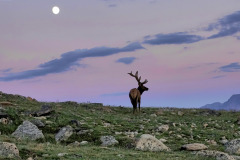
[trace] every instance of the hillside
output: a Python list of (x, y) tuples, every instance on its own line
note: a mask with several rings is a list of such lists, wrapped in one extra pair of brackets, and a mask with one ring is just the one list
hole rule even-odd
[[(65, 102), (51, 103), (39, 102), (29, 97), (7, 94), (0, 92), (0, 116), (1, 120), (0, 127), (0, 155), (1, 153), (1, 143), (4, 142), (15, 144), (19, 151), (19, 156), (23, 159), (51, 160), (56, 159), (63, 159), (106, 160), (119, 159), (130, 160), (134, 159), (139, 160), (170, 160), (174, 159), (183, 160), (206, 160), (229, 157), (235, 159), (240, 158), (234, 155), (238, 154), (227, 148), (231, 145), (230, 141), (240, 137), (238, 117), (240, 116), (239, 112), (216, 111), (203, 109), (188, 109), (166, 108), (142, 108), (142, 113), (137, 115), (132, 115), (132, 108), (105, 106), (89, 103), (81, 104), (69, 101)], [(16, 138), (16, 131), (20, 124), (25, 124), (32, 125), (31, 122), (37, 125), (34, 129), (38, 129), (43, 133), (42, 137), (36, 140), (32, 140), (24, 138)], [(145, 145), (144, 151), (136, 147), (143, 134), (148, 134), (156, 137), (159, 144), (167, 146), (168, 150), (158, 151), (149, 151), (149, 147), (154, 150), (160, 145), (153, 146), (153, 142), (148, 140), (141, 145)], [(111, 136), (118, 142), (111, 145), (103, 145), (102, 136)], [(200, 143), (201, 145), (190, 148), (185, 144), (193, 144)], [(55, 136), (60, 134), (59, 131), (65, 131), (71, 129), (63, 136)], [(22, 133), (27, 131), (20, 130)], [(57, 141), (56, 138), (62, 141)]]
[(207, 109), (222, 110), (232, 110), (239, 111), (240, 109), (240, 94), (234, 94), (236, 95), (232, 95), (227, 101), (223, 103), (217, 102), (211, 104), (207, 104), (207, 105), (200, 107), (203, 108)]

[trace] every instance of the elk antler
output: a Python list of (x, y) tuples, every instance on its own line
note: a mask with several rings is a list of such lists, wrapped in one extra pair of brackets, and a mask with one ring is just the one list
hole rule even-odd
[(134, 76), (131, 70), (131, 73), (127, 73), (133, 77), (135, 77), (138, 83), (145, 84), (149, 81), (147, 79), (146, 78), (144, 82), (140, 82), (141, 78), (141, 77), (142, 76), (138, 77), (138, 70), (135, 74)]
[(131, 73), (127, 73), (133, 77), (135, 77), (138, 83), (142, 83), (140, 81), (141, 77), (138, 78), (138, 71), (137, 71), (134, 76), (131, 70)]

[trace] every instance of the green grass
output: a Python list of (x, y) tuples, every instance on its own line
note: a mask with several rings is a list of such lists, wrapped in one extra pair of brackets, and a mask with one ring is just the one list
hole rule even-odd
[[(200, 157), (192, 154), (192, 152), (180, 150), (181, 146), (188, 143), (195, 143), (197, 142), (205, 144), (212, 150), (224, 151), (224, 146), (219, 143), (220, 138), (224, 136), (228, 139), (233, 139), (240, 136), (238, 125), (232, 126), (240, 115), (240, 112), (234, 112), (218, 111), (219, 115), (215, 114), (211, 115), (207, 114), (209, 110), (197, 109), (189, 109), (161, 108), (164, 114), (155, 116), (150, 116), (157, 113), (160, 108), (142, 108), (142, 113), (137, 115), (132, 115), (132, 108), (119, 107), (99, 106), (88, 104), (79, 104), (75, 102), (50, 103), (42, 102), (30, 101), (23, 97), (5, 94), (0, 97), (0, 101), (9, 101), (17, 105), (8, 107), (6, 111), (9, 115), (13, 123), (6, 125), (0, 124), (0, 128), (2, 135), (0, 135), (0, 141), (14, 142), (20, 151), (20, 156), (24, 159), (31, 157), (38, 157), (38, 159), (97, 159), (101, 160), (114, 159), (122, 159), (126, 160), (139, 159), (149, 159), (153, 160), (157, 159), (170, 160), (174, 159), (185, 160), (207, 160), (212, 158)], [(48, 119), (42, 121), (47, 125), (40, 129), (44, 132), (45, 139), (35, 141), (19, 140), (12, 137), (11, 134), (23, 120), (32, 120), (34, 118), (23, 113), (39, 110), (43, 104), (51, 105), (55, 111), (51, 115), (46, 117)], [(144, 134), (150, 134), (155, 135), (158, 139), (163, 138), (167, 140), (164, 144), (171, 148), (171, 152), (144, 152), (135, 150), (133, 145), (134, 139), (130, 138), (123, 134), (115, 135), (115, 132), (127, 132), (129, 131), (133, 132), (138, 131), (137, 138)], [(62, 127), (70, 124), (74, 129), (91, 130), (93, 131), (82, 135), (73, 134), (66, 142), (56, 144), (54, 136)], [(105, 135), (113, 135), (120, 143), (113, 147), (101, 147), (99, 138)], [(90, 143), (86, 146), (74, 147), (68, 146), (68, 144), (76, 141), (80, 142), (86, 140)], [(162, 133), (158, 133), (155, 131), (157, 127), (164, 124), (169, 125), (169, 131)], [(70, 123), (71, 120), (78, 120), (81, 124), (79, 127)], [(208, 144), (207, 140), (214, 140), (218, 143), (216, 146)], [(57, 156), (58, 153), (67, 153), (67, 155), (60, 157)], [(184, 112), (183, 116), (178, 116), (178, 111)], [(110, 126), (104, 126), (104, 123), (110, 123)], [(206, 128), (202, 125), (206, 123), (209, 125)], [(141, 124), (145, 129), (141, 129)]]

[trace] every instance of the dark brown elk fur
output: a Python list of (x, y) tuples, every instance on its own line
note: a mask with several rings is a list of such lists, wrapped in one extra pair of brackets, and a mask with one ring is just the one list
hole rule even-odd
[(146, 84), (148, 82), (146, 78), (144, 82), (140, 82), (141, 78), (142, 77), (138, 77), (138, 70), (135, 74), (134, 76), (131, 71), (131, 73), (127, 73), (133, 77), (135, 77), (138, 83), (138, 88), (134, 88), (130, 90), (129, 95), (129, 97), (133, 106), (133, 115), (137, 110), (137, 104), (139, 109), (139, 114), (140, 112), (141, 96), (144, 91), (148, 91), (148, 88), (143, 85)]

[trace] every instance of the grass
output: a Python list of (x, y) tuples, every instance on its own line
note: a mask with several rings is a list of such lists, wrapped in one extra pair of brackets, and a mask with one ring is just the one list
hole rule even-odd
[[(2, 94), (0, 101), (8, 101), (17, 105), (15, 106), (4, 107), (12, 120), (12, 124), (6, 125), (0, 124), (0, 128), (2, 135), (0, 135), (0, 141), (11, 142), (16, 144), (20, 152), (20, 156), (24, 159), (31, 157), (39, 159), (82, 159), (86, 160), (97, 159), (101, 160), (116, 159), (122, 159), (126, 160), (137, 159), (150, 159), (152, 160), (159, 159), (200, 160), (209, 160), (214, 158), (201, 157), (192, 154), (192, 152), (179, 150), (182, 145), (190, 143), (202, 143), (208, 146), (210, 150), (224, 151), (224, 146), (218, 142), (224, 136), (228, 139), (234, 139), (240, 137), (239, 127), (235, 122), (240, 115), (240, 112), (230, 112), (224, 111), (210, 112), (209, 110), (197, 109), (160, 108), (162, 113), (158, 116), (159, 108), (142, 108), (142, 113), (138, 115), (132, 115), (132, 108), (103, 106), (88, 104), (79, 104), (75, 102), (66, 102), (50, 103), (31, 101), (21, 96)], [(47, 125), (41, 129), (44, 134), (45, 138), (37, 141), (18, 140), (11, 136), (15, 129), (25, 120), (30, 120), (34, 118), (26, 115), (27, 112), (39, 110), (43, 104), (53, 106), (54, 112), (43, 121)], [(163, 138), (167, 140), (164, 144), (171, 148), (171, 152), (144, 152), (135, 150), (134, 145), (134, 138), (127, 137), (124, 133), (129, 131), (132, 132), (137, 132), (136, 138), (144, 134), (153, 134), (157, 139)], [(93, 130), (79, 136), (76, 132), (65, 142), (56, 144), (54, 136), (60, 129), (66, 125), (70, 125), (76, 130)], [(106, 135), (113, 135), (120, 143), (113, 147), (101, 147), (100, 142), (100, 137)], [(75, 147), (67, 145), (75, 141), (87, 141), (90, 143), (85, 146)], [(164, 124), (169, 125), (169, 130), (163, 133), (156, 132), (156, 128)], [(81, 125), (77, 126), (71, 123), (71, 120), (78, 120)], [(209, 140), (215, 140), (218, 145), (212, 145), (207, 142)], [(59, 153), (68, 153), (62, 157), (58, 156)], [(115, 132), (121, 132), (124, 134), (115, 135)], [(185, 115), (178, 115), (179, 110)], [(205, 128), (204, 124), (209, 124)], [(104, 125), (107, 123), (111, 125)]]

